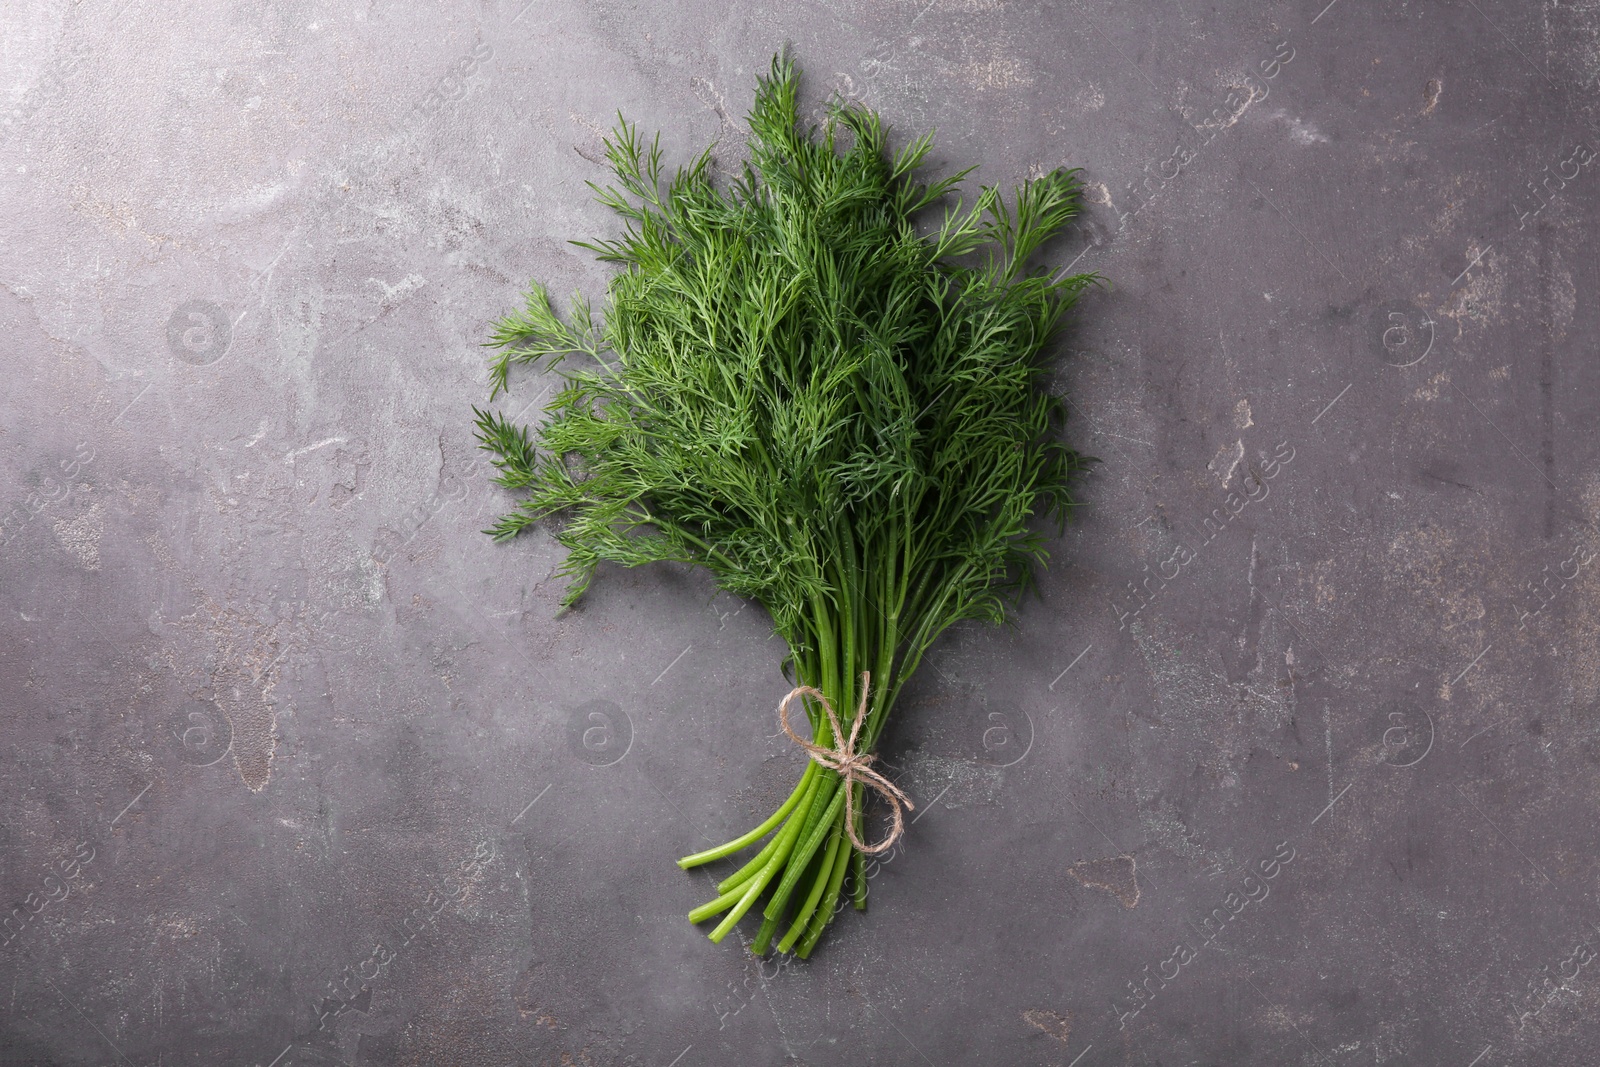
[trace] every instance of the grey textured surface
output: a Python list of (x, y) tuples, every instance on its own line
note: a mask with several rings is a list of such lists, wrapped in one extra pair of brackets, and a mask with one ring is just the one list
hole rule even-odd
[[(0, 893), (0, 1064), (572, 1064), (1505, 1065), (1595, 1063), (1600, 659), (1595, 220), (1600, 8), (1492, 0), (1138, 5), (826, 0), (790, 6), (588, 3), (156, 5), (147, 0), (6, 4), (0, 70), (0, 304), (5, 382), (0, 429)], [(726, 168), (757, 72), (791, 40), (813, 105), (834, 88), (869, 102), (900, 130), (939, 129), (939, 166), (981, 159), (981, 179), (1010, 183), (1037, 166), (1083, 166), (1094, 204), (1059, 258), (1109, 276), (1060, 350), (1077, 443), (1102, 458), (1081, 517), (1015, 629), (953, 632), (902, 704), (884, 754), (919, 804), (918, 822), (872, 880), (872, 910), (845, 914), (809, 963), (757, 963), (732, 940), (715, 947), (683, 918), (709, 887), (671, 862), (770, 811), (802, 764), (772, 719), (784, 685), (764, 620), (690, 572), (605, 572), (581, 610), (557, 618), (548, 535), (496, 547), (477, 533), (507, 502), (474, 459), (467, 407), (488, 395), (480, 340), (530, 276), (598, 295), (607, 272), (566, 243), (615, 226), (584, 188), (616, 108), (663, 137), (678, 161), (717, 136)], [(508, 412), (538, 400), (550, 376), (519, 378)]]

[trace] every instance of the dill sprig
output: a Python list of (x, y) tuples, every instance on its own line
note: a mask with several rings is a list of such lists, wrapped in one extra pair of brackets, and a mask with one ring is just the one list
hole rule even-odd
[[(984, 185), (971, 206), (947, 201), (972, 168), (931, 183), (917, 180), (933, 141), (925, 134), (892, 154), (878, 114), (834, 99), (821, 129), (800, 124), (797, 70), (780, 54), (759, 83), (750, 117), (749, 160), (724, 190), (709, 177), (710, 148), (668, 177), (659, 145), (621, 118), (605, 150), (616, 183), (590, 188), (625, 221), (621, 237), (577, 243), (622, 268), (611, 282), (600, 322), (580, 296), (564, 320), (536, 281), (520, 309), (494, 326), (491, 401), (507, 388), (513, 363), (559, 364), (564, 385), (533, 432), (475, 407), (479, 440), (498, 470), (495, 482), (524, 495), (488, 532), (500, 541), (553, 517), (571, 604), (584, 593), (602, 561), (631, 567), (664, 560), (705, 566), (726, 591), (761, 603), (788, 646), (785, 674), (823, 691), (849, 731), (864, 670), (872, 677), (861, 750), (874, 747), (897, 695), (937, 636), (964, 619), (1001, 623), (1047, 557), (1045, 525), (1065, 525), (1074, 477), (1086, 461), (1062, 442), (1063, 403), (1044, 389), (1041, 353), (1093, 274), (1058, 277), (1028, 261), (1079, 209), (1077, 172), (1058, 170), (1020, 185), (1009, 199)], [(718, 898), (690, 914), (696, 922), (727, 912), (710, 937), (718, 941), (766, 893), (765, 919), (752, 947), (765, 953), (782, 920), (790, 923), (777, 948), (807, 956), (834, 914), (850, 867), (855, 906), (866, 906), (862, 857), (844, 832), (839, 775), (809, 761), (792, 796), (764, 823), (732, 842), (678, 861), (684, 868), (722, 859), (773, 835), (756, 857), (721, 883)], [(819, 707), (807, 704), (816, 743), (838, 745)]]

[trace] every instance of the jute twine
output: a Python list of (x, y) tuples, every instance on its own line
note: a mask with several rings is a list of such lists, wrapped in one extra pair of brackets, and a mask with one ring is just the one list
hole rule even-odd
[[(863, 671), (861, 701), (849, 734), (836, 749), (808, 741), (794, 732), (787, 721), (791, 702), (808, 695), (814, 697), (825, 711), (835, 739), (845, 737), (833, 709), (821, 690), (808, 686), (797, 686), (788, 693), (779, 706), (780, 724), (789, 737), (807, 751), (813, 761), (838, 773), (845, 787), (845, 829), (852, 844), (863, 853), (876, 854), (891, 848), (904, 832), (903, 810), (915, 810), (910, 798), (890, 781), (870, 766), (876, 760), (872, 754), (856, 751), (858, 736), (866, 715), (870, 672)], [(892, 829), (883, 840), (874, 845), (866, 845), (856, 833), (854, 815), (854, 785), (858, 781), (876, 790), (890, 803), (893, 821)]]

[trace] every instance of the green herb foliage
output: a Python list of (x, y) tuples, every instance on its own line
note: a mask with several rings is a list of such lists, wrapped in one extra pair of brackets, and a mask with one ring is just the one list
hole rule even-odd
[[(966, 618), (1000, 623), (1047, 555), (1040, 520), (1066, 521), (1073, 478), (1086, 461), (1060, 442), (1063, 404), (1044, 389), (1041, 355), (1066, 311), (1095, 275), (1054, 276), (1028, 259), (1076, 214), (1080, 194), (1074, 171), (1057, 171), (1021, 185), (1009, 200), (983, 186), (971, 207), (947, 201), (967, 172), (926, 184), (916, 176), (933, 142), (923, 135), (892, 154), (879, 116), (857, 105), (831, 101), (823, 128), (803, 127), (797, 113), (798, 71), (781, 55), (759, 83), (750, 121), (749, 161), (724, 191), (711, 182), (709, 149), (668, 178), (659, 146), (623, 120), (605, 147), (617, 183), (591, 189), (627, 223), (622, 237), (581, 244), (620, 266), (599, 324), (580, 296), (564, 322), (535, 282), (522, 308), (495, 326), (492, 399), (507, 388), (512, 363), (560, 364), (564, 385), (534, 432), (476, 408), (478, 434), (505, 486), (525, 497), (489, 531), (498, 541), (554, 516), (572, 603), (584, 593), (601, 561), (632, 566), (665, 560), (706, 566), (724, 590), (762, 603), (788, 646), (790, 676), (821, 689), (849, 728), (865, 670), (871, 675), (863, 749), (874, 746), (896, 697), (934, 639)], [(850, 866), (856, 907), (866, 906), (862, 857), (845, 836), (839, 775), (809, 761), (791, 798), (760, 826), (723, 846), (680, 860), (684, 868), (725, 858), (774, 834), (753, 860), (721, 884), (718, 899), (690, 913), (696, 922), (727, 912), (710, 936), (719, 941), (765, 893), (765, 921), (752, 947), (763, 953), (786, 920), (778, 949), (807, 955), (835, 913)], [(817, 744), (838, 744), (819, 707), (807, 706)]]

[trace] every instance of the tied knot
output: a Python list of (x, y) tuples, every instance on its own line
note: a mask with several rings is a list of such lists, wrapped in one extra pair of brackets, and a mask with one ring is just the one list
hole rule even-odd
[[(839, 774), (845, 788), (845, 830), (852, 844), (863, 853), (875, 854), (889, 849), (904, 832), (903, 810), (914, 810), (914, 806), (907, 795), (871, 766), (876, 756), (855, 750), (867, 709), (870, 672), (863, 671), (860, 704), (847, 738), (841, 727), (834, 710), (824, 694), (816, 688), (805, 685), (794, 687), (779, 705), (780, 724), (784, 732), (805, 750), (814, 762)], [(878, 844), (866, 845), (855, 830), (854, 785), (859, 782), (876, 790), (890, 803), (893, 824), (889, 833)], [(789, 725), (788, 716), (791, 702), (806, 696), (813, 696), (825, 711), (834, 738), (840, 739), (835, 749), (808, 741), (794, 732)]]

